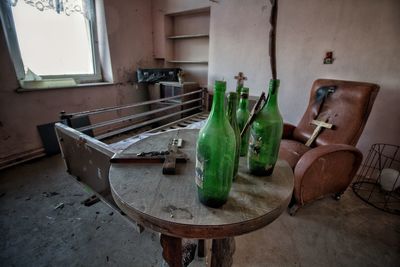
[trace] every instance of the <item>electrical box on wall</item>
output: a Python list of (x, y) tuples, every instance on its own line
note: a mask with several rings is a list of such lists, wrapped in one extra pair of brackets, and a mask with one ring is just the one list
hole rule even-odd
[(178, 81), (178, 74), (181, 69), (179, 68), (160, 68), (146, 69), (142, 69), (138, 68), (137, 71), (137, 78), (139, 83), (154, 83), (162, 81), (172, 81), (170, 82)]
[(326, 52), (323, 62), (323, 64), (332, 64), (334, 60), (333, 55), (333, 51), (330, 51)]

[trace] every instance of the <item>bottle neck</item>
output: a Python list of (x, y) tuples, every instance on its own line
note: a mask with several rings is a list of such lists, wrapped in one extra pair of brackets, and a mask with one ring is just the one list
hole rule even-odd
[(228, 98), (227, 116), (229, 120), (231, 123), (236, 121), (236, 115), (237, 103), (237, 99), (236, 97), (234, 98)]
[(268, 101), (264, 108), (268, 106), (271, 107), (277, 107), (278, 105), (278, 91), (280, 83), (280, 80), (275, 80), (271, 79), (269, 85)]
[(212, 109), (211, 108), (211, 113), (210, 115), (214, 118), (221, 120), (223, 119), (225, 115), (224, 112), (225, 111), (224, 104), (224, 99), (225, 93), (224, 95), (225, 90), (218, 88), (217, 90), (217, 87), (214, 91)]
[(238, 94), (239, 97), (242, 87), (243, 89), (243, 84), (239, 83), (238, 82), (236, 89), (236, 90)]
[(239, 109), (246, 110), (248, 109), (248, 94), (242, 94), (240, 98), (239, 105)]

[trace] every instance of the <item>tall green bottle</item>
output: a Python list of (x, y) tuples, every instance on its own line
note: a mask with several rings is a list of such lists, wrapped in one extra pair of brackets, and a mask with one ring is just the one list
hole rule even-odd
[[(240, 96), (243, 86), (243, 83), (238, 81), (238, 83), (236, 89), (237, 96)], [(239, 103), (239, 97), (237, 100), (237, 103)]]
[(196, 174), (195, 179), (197, 186), (199, 199), (204, 205), (212, 207), (220, 207), (227, 201), (228, 195), (231, 187), (233, 175), (236, 146), (235, 134), (225, 113), (224, 105), (226, 85), (226, 81), (215, 81), (215, 87), (212, 108), (208, 119), (206, 123), (199, 133), (196, 148)]
[(227, 117), (233, 130), (235, 135), (236, 145), (235, 155), (234, 166), (233, 180), (235, 180), (237, 175), (239, 163), (240, 143), (241, 142), (240, 135), (240, 131), (237, 122), (236, 114), (237, 100), (237, 93), (233, 92), (230, 92), (228, 96), (228, 102)]
[(247, 159), (249, 171), (255, 175), (271, 175), (278, 157), (280, 143), (283, 130), (283, 121), (278, 107), (277, 96), (280, 81), (278, 80), (271, 79), (269, 85), (269, 95), (267, 103), (257, 115), (251, 127), (248, 154)]
[[(241, 132), (245, 125), (249, 117), (250, 113), (248, 109), (248, 104), (249, 88), (245, 87), (241, 89), (239, 106), (236, 113), (238, 126), (239, 126), (239, 132)], [(242, 138), (241, 137), (240, 152), (240, 156), (245, 156), (247, 155), (249, 139), (249, 131), (248, 129)]]

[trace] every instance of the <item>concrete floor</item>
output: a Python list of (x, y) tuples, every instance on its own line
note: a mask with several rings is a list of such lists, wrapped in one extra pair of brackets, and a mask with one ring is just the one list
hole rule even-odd
[[(105, 204), (100, 202), (90, 207), (83, 206), (80, 202), (91, 195), (67, 174), (59, 155), (28, 163), (0, 172), (0, 266), (162, 266), (160, 247), (157, 234), (145, 231), (141, 235), (135, 232), (131, 224)], [(400, 217), (385, 213), (367, 205), (357, 198), (349, 188), (339, 202), (328, 198), (318, 201), (299, 211), (294, 218), (285, 213), (270, 225), (258, 231), (236, 238), (236, 252), (234, 256), (234, 266), (396, 266), (400, 264)], [(59, 203), (64, 203), (64, 208), (54, 209)]]

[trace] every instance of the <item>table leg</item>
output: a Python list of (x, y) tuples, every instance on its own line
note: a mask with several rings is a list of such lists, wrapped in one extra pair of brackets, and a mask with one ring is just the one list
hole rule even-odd
[(161, 245), (163, 249), (163, 253), (162, 254), (164, 259), (168, 264), (171, 267), (181, 267), (183, 266), (182, 261), (182, 240), (183, 239), (174, 237), (161, 234), (160, 241)]
[(212, 250), (211, 263), (211, 267), (228, 267), (232, 266), (233, 260), (233, 256), (235, 249), (235, 241), (233, 237), (228, 237), (230, 238), (218, 239), (213, 239), (212, 242)]
[(198, 253), (198, 257), (201, 258), (205, 257), (205, 241), (204, 239), (200, 239), (199, 241), (198, 239), (198, 247), (197, 251)]

